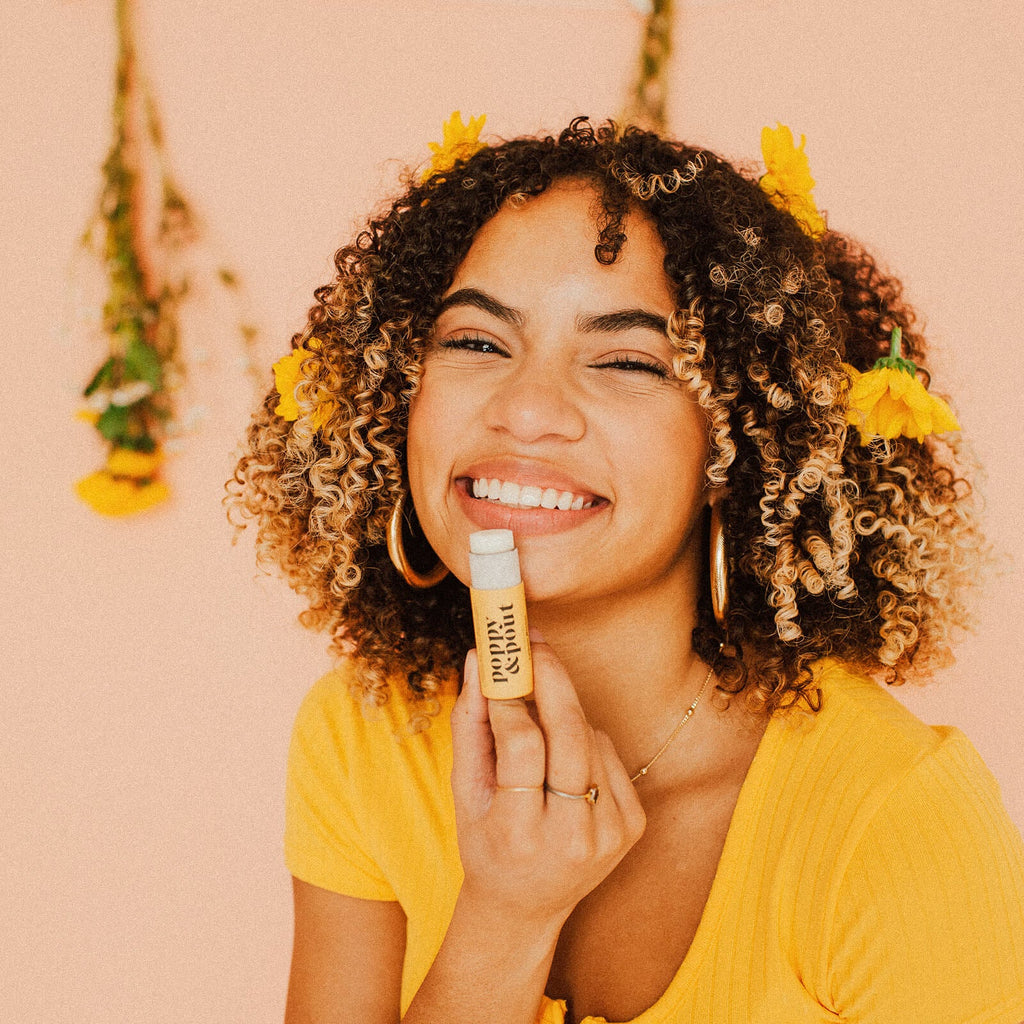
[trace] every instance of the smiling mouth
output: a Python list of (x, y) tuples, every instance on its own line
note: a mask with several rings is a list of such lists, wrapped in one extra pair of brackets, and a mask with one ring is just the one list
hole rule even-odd
[(468, 481), (468, 492), (475, 498), (513, 509), (543, 509), (563, 511), (575, 511), (590, 508), (597, 502), (604, 501), (601, 498), (531, 485), (523, 485), (494, 478), (475, 478)]

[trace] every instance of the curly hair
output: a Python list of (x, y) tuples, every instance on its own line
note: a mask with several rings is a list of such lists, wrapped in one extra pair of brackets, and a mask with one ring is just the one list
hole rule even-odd
[[(678, 298), (668, 325), (676, 375), (693, 390), (710, 426), (709, 484), (727, 488), (722, 511), (729, 552), (729, 613), (723, 637), (706, 596), (701, 596), (693, 647), (717, 670), (721, 688), (772, 709), (819, 700), (809, 665), (823, 656), (837, 657), (892, 684), (948, 664), (954, 633), (970, 622), (967, 605), (973, 570), (984, 550), (964, 459), (956, 443), (932, 437), (862, 446), (846, 423), (847, 363), (864, 371), (886, 352), (892, 327), (902, 327), (906, 355), (920, 361), (926, 346), (900, 288), (854, 240), (832, 231), (812, 239), (789, 213), (774, 206), (753, 178), (714, 154), (635, 128), (577, 119), (556, 137), (521, 138), (488, 147), (423, 181), (407, 176), (404, 193), (336, 254), (337, 278), (317, 290), (306, 326), (291, 342), (307, 351), (296, 395), (301, 414), (292, 424), (274, 414), (278, 393), (272, 389), (254, 417), (225, 502), (237, 527), (256, 519), (258, 559), (277, 568), (310, 603), (302, 622), (331, 632), (335, 652), (357, 660), (364, 697), (381, 702), (393, 680), (405, 678), (412, 692), (426, 698), (452, 677), (473, 637), (466, 588), (451, 575), (431, 590), (412, 590), (391, 566), (386, 547), (387, 521), (404, 486), (407, 419), (438, 305), (480, 227), (506, 204), (521, 203), (566, 178), (588, 181), (601, 199), (595, 259), (607, 265), (618, 259), (627, 213), (641, 211), (653, 222), (667, 253), (663, 266)], [(429, 561), (413, 540), (410, 555)]]

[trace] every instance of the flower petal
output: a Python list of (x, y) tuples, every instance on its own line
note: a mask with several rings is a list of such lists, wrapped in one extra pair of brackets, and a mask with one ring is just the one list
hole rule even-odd
[(120, 516), (134, 514), (148, 509), (166, 500), (171, 492), (166, 484), (160, 481), (141, 484), (125, 479), (117, 479), (105, 470), (100, 470), (78, 481), (75, 485), (76, 494), (95, 511), (108, 516)]
[(867, 412), (874, 403), (889, 390), (889, 383), (883, 371), (874, 370), (861, 374), (852, 383), (849, 398), (850, 406), (856, 406)]
[(775, 129), (763, 127), (761, 137), (762, 155), (767, 170), (758, 183), (774, 205), (789, 212), (812, 237), (818, 237), (826, 231), (826, 223), (816, 206), (812, 193), (815, 184), (804, 149), (806, 138), (801, 134), (799, 148), (794, 144), (792, 132), (787, 126), (778, 123)]
[(960, 431), (961, 427), (952, 411), (946, 402), (937, 396), (928, 393), (933, 420), (932, 433), (939, 433), (950, 431)]
[(460, 111), (455, 111), (443, 127), (442, 144), (428, 143), (433, 156), (419, 179), (424, 182), (435, 174), (451, 170), (457, 161), (468, 159), (486, 146), (478, 140), (487, 116), (471, 117), (469, 124), (463, 124)]
[(868, 444), (875, 437), (890, 439), (903, 436), (921, 441), (930, 434), (960, 428), (945, 402), (929, 393), (917, 377), (895, 366), (876, 365), (870, 371), (860, 373), (851, 367), (846, 368), (851, 377), (847, 422), (859, 429), (862, 443)]
[(139, 480), (151, 478), (163, 462), (163, 453), (158, 449), (150, 453), (141, 452), (123, 448), (115, 448), (108, 457), (106, 465), (106, 471), (113, 476), (127, 477)]
[(299, 410), (295, 395), (295, 390), (301, 375), (301, 364), (311, 353), (301, 347), (293, 350), (289, 355), (282, 358), (273, 364), (275, 384), (280, 400), (274, 411), (276, 415), (287, 421), (298, 420)]

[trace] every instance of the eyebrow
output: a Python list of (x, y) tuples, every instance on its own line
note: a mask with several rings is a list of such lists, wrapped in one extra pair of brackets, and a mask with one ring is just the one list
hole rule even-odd
[[(647, 310), (634, 308), (619, 310), (607, 313), (576, 317), (576, 329), (582, 333), (614, 333), (638, 328), (649, 329), (667, 336), (667, 318)], [(442, 301), (438, 310), (438, 317), (449, 309), (458, 306), (473, 306), (504, 322), (517, 327), (522, 327), (525, 320), (521, 310), (508, 306), (492, 296), (478, 289), (469, 287), (456, 290)]]
[(438, 317), (449, 309), (458, 306), (469, 306), (476, 307), (502, 321), (518, 327), (522, 327), (524, 320), (522, 313), (516, 309), (508, 306), (486, 293), (474, 288), (461, 288), (452, 293), (443, 300), (438, 310)]
[(583, 333), (612, 333), (639, 328), (651, 329), (667, 337), (667, 318), (643, 309), (624, 309), (604, 314), (600, 314), (577, 318), (577, 329)]

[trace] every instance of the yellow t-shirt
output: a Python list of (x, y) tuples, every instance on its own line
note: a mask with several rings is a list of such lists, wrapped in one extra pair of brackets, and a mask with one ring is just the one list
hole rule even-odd
[[(1024, 1017), (1024, 844), (1002, 805), (997, 785), (968, 740), (956, 729), (926, 727), (878, 685), (825, 661), (816, 670), (825, 701), (821, 713), (776, 715), (768, 725), (742, 788), (714, 882), (693, 944), (667, 991), (635, 1024), (807, 1024), (840, 1020), (864, 1024), (1018, 1024)], [(401, 998), (403, 1014), (441, 945), (462, 880), (449, 781), (452, 759), (448, 716), (455, 695), (445, 695), (428, 731), (409, 731), (409, 705), (398, 694), (382, 709), (363, 710), (350, 695), (344, 667), (314, 685), (299, 712), (291, 749), (287, 792), (286, 861), (294, 876), (324, 888), (360, 898), (400, 901), (409, 921)], [(544, 998), (542, 1024), (561, 1024), (564, 1006)]]

